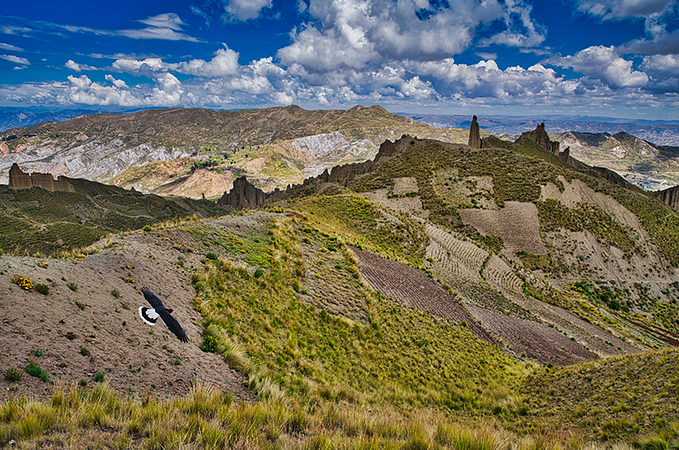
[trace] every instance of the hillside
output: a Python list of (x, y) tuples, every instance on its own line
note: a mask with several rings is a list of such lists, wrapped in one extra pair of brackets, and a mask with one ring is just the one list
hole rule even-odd
[[(145, 193), (175, 193), (195, 198), (214, 198), (229, 190), (235, 176), (246, 174), (254, 183), (268, 191), (301, 181), (337, 164), (364, 161), (373, 158), (381, 141), (400, 137), (404, 133), (453, 141), (459, 137), (453, 131), (437, 130), (427, 125), (390, 113), (378, 106), (364, 108), (359, 106), (348, 110), (326, 110), (308, 111), (295, 106), (257, 110), (217, 111), (201, 109), (173, 109), (149, 110), (131, 114), (95, 114), (82, 116), (60, 123), (46, 122), (31, 127), (8, 130), (2, 134), (0, 145), (0, 169), (4, 175), (13, 163), (19, 163), (24, 171), (47, 173), (110, 183), (128, 189), (132, 188)], [(209, 170), (210, 176), (198, 178), (192, 174), (201, 169)]]
[[(679, 215), (654, 197), (632, 186), (611, 183), (590, 169), (579, 170), (535, 144), (494, 141), (498, 147), (480, 149), (434, 140), (407, 137), (382, 144), (374, 161), (340, 166), (273, 196), (260, 209), (212, 219), (166, 221), (142, 231), (119, 233), (97, 244), (90, 254), (68, 259), (0, 256), (1, 343), (12, 352), (0, 355), (0, 367), (23, 371), (32, 361), (50, 374), (47, 384), (25, 373), (20, 381), (0, 380), (7, 399), (34, 393), (47, 401), (14, 400), (0, 405), (0, 444), (14, 439), (25, 446), (70, 446), (115, 445), (134, 448), (201, 447), (357, 448), (411, 448), (602, 447), (615, 442), (675, 446), (679, 432), (676, 399), (677, 380), (672, 371), (679, 342), (678, 315)], [(150, 331), (134, 310), (144, 302), (137, 289), (147, 284), (170, 305), (192, 341), (183, 345), (160, 324)]]
[(0, 186), (0, 253), (56, 255), (89, 246), (109, 234), (138, 229), (163, 221), (179, 220), (188, 217), (211, 217), (229, 212), (228, 208), (221, 207), (212, 202), (174, 197), (164, 198), (86, 180), (65, 178), (73, 186), (74, 192), (54, 192), (38, 187), (27, 189), (12, 189), (7, 186)]
[[(533, 128), (536, 122), (544, 122), (546, 126), (552, 133), (563, 134), (570, 132), (576, 132), (588, 134), (608, 134), (626, 133), (661, 146), (679, 146), (679, 121), (675, 120), (655, 121), (647, 121), (641, 120), (636, 123), (619, 119), (592, 117), (555, 117), (551, 116), (531, 117), (505, 117), (479, 116), (479, 122), (481, 127), (491, 133), (498, 135), (516, 136)], [(401, 115), (414, 119), (438, 128), (468, 128), (470, 123), (470, 116), (454, 115), (441, 115), (401, 113)]]
[(589, 165), (600, 166), (613, 170), (622, 176), (628, 181), (646, 190), (660, 190), (679, 185), (679, 147), (658, 146), (623, 131), (613, 135), (606, 133), (567, 132), (555, 136), (556, 140), (560, 142), (562, 150), (568, 146), (573, 157)]

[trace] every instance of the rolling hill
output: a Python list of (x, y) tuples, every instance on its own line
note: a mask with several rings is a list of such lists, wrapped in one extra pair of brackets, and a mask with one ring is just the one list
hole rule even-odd
[[(52, 259), (41, 256), (0, 256), (1, 345), (12, 350), (0, 356), (4, 402), (0, 407), (0, 442), (25, 445), (154, 447), (405, 448), (607, 447), (619, 443), (647, 448), (676, 447), (679, 428), (675, 346), (679, 344), (679, 214), (655, 197), (626, 183), (613, 183), (582, 164), (572, 165), (528, 139), (515, 143), (491, 139), (493, 147), (478, 149), (445, 141), (405, 136), (382, 144), (373, 160), (342, 165), (270, 196), (259, 209), (214, 218), (164, 221), (140, 230), (112, 234), (75, 259)], [(145, 284), (172, 306), (192, 342), (183, 345), (161, 327), (151, 329), (135, 316)], [(21, 395), (37, 395), (45, 400), (31, 401)]]
[(337, 164), (364, 161), (373, 158), (382, 140), (397, 138), (406, 133), (460, 142), (465, 134), (449, 130), (439, 130), (413, 120), (390, 113), (378, 106), (367, 108), (358, 106), (349, 110), (308, 111), (295, 106), (259, 110), (217, 111), (201, 109), (170, 109), (142, 111), (134, 114), (97, 114), (81, 116), (61, 123), (46, 122), (31, 127), (8, 130), (2, 134), (0, 145), (0, 169), (5, 173), (13, 163), (19, 163), (24, 171), (46, 173), (109, 183), (146, 193), (179, 194), (195, 198), (215, 198), (231, 188), (233, 179), (239, 175), (247, 175), (260, 187), (268, 191), (301, 181)]

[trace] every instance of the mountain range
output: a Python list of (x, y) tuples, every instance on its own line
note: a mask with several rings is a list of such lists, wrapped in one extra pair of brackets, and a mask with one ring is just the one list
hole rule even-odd
[[(174, 165), (212, 173), (216, 159), (250, 162), (274, 154), (316, 174), (292, 186), (248, 196), (256, 188), (241, 176), (236, 185), (250, 207), (237, 212), (210, 201), (158, 196), (91, 181), (61, 176), (51, 191), (44, 177), (13, 168), (10, 186), (1, 188), (0, 293), (0, 367), (6, 372), (0, 383), (0, 445), (57, 446), (88, 436), (82, 447), (169, 448), (175, 446), (265, 448), (407, 448), (602, 447), (625, 444), (648, 448), (673, 448), (678, 444), (679, 270), (679, 212), (608, 170), (587, 166), (550, 140), (542, 125), (513, 142), (481, 131), (478, 148), (467, 145), (469, 130), (438, 130), (374, 107), (342, 112), (307, 112), (293, 107), (240, 113), (227, 119), (211, 111), (167, 110), (144, 114), (87, 117), (5, 133), (6, 158), (35, 157), (33, 164), (51, 164), (48, 149), (59, 148), (70, 165), (84, 148), (105, 163), (102, 146), (121, 164), (139, 152), (156, 161), (135, 168), (153, 167), (158, 181)], [(186, 331), (191, 342), (183, 343), (159, 324), (152, 329), (138, 317), (142, 285), (157, 293)], [(381, 142), (369, 159), (352, 144)], [(189, 153), (176, 160), (158, 157), (172, 151)], [(346, 154), (352, 155), (330, 170), (325, 165)], [(581, 143), (591, 138), (573, 134)]]
[[(679, 121), (630, 123), (619, 120), (609, 119), (605, 120), (596, 118), (576, 119), (551, 117), (525, 118), (503, 117), (489, 117), (479, 116), (479, 124), (481, 128), (491, 133), (502, 135), (516, 135), (534, 128), (537, 122), (543, 122), (550, 133), (564, 133), (569, 131), (587, 133), (605, 133), (614, 134), (622, 132), (630, 134), (660, 146), (679, 146)], [(426, 123), (438, 128), (469, 128), (471, 121), (469, 116), (400, 113), (402, 115)]]
[[(194, 109), (149, 110), (131, 114), (107, 114), (85, 115), (61, 123), (45, 122), (34, 126), (9, 130), (0, 135), (0, 182), (7, 182), (7, 171), (12, 164), (19, 163), (24, 170), (109, 183), (146, 193), (215, 199), (231, 189), (236, 178), (244, 174), (256, 186), (267, 192), (297, 184), (336, 165), (370, 160), (374, 157), (380, 142), (407, 134), (421, 138), (433, 138), (452, 143), (467, 143), (468, 130), (455, 128), (437, 128), (412, 119), (390, 113), (378, 106), (364, 108), (359, 106), (345, 111), (308, 111), (293, 106), (261, 110), (217, 111)], [(553, 140), (562, 142), (562, 148), (570, 147), (575, 157), (590, 165), (610, 168), (634, 184), (648, 190), (666, 189), (679, 183), (679, 150), (674, 147), (657, 145), (622, 132), (616, 134), (575, 131), (556, 133), (549, 129)], [(493, 135), (490, 130), (535, 128), (526, 121), (508, 121), (480, 118), (483, 136)], [(445, 119), (461, 119), (454, 124), (468, 127), (468, 117), (436, 116)], [(504, 122), (504, 128), (493, 127)]]

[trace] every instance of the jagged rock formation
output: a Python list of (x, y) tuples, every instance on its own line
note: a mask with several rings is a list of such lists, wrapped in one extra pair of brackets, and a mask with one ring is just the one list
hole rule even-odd
[(482, 142), (480, 136), (480, 131), (478, 123), (477, 116), (474, 115), (472, 121), (470, 128), (470, 133), (469, 138), (468, 145), (473, 148), (481, 148)]
[(399, 139), (393, 142), (388, 140), (381, 144), (380, 148), (374, 160), (361, 163), (349, 164), (333, 167), (330, 172), (326, 169), (321, 174), (316, 177), (305, 179), (302, 184), (289, 186), (285, 191), (274, 191), (267, 200), (273, 201), (277, 201), (302, 195), (304, 195), (311, 186), (319, 183), (334, 183), (346, 187), (349, 183), (362, 175), (372, 172), (377, 166), (399, 154), (405, 149), (415, 144), (416, 141), (422, 141), (406, 134)]
[(55, 180), (51, 174), (35, 173), (26, 173), (21, 170), (18, 164), (14, 163), (10, 169), (9, 174), (9, 187), (12, 189), (28, 189), (32, 187), (39, 187), (51, 191), (56, 191), (75, 192), (74, 188), (66, 178), (61, 176)]
[(548, 151), (556, 155), (559, 155), (560, 146), (559, 142), (552, 142), (546, 132), (544, 123), (542, 123), (537, 126), (535, 130), (528, 132), (523, 132), (517, 141), (518, 142), (523, 139), (529, 139), (535, 142), (543, 148)]
[(676, 210), (679, 210), (679, 186), (675, 186), (664, 190), (654, 192), (653, 194), (658, 198)]
[(246, 209), (253, 209), (262, 204), (267, 199), (268, 195), (248, 182), (245, 176), (235, 179), (233, 187), (228, 193), (225, 192), (223, 196), (217, 202), (219, 205), (230, 206), (237, 210)]

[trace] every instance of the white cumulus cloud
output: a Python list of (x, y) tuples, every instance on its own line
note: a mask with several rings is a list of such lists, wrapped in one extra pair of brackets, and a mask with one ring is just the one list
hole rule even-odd
[[(449, 0), (445, 2), (429, 2), (425, 0), (401, 0), (397, 2), (389, 0), (316, 0), (309, 3), (308, 12), (312, 20), (292, 33), (293, 44), (279, 50), (278, 55), (283, 64), (294, 69), (299, 74), (308, 73), (310, 82), (320, 72), (351, 70), (363, 70), (394, 61), (407, 60), (439, 60), (461, 53), (472, 45), (478, 25), (498, 21), (506, 22), (506, 32), (484, 38), (483, 45), (498, 44), (514, 46), (537, 46), (544, 40), (544, 29), (533, 22), (530, 16), (531, 8), (522, 1), (510, 0), (501, 2), (497, 0), (486, 0), (479, 2), (464, 0)], [(519, 25), (514, 26), (514, 17), (520, 17)]]
[(75, 72), (80, 72), (84, 70), (90, 71), (99, 70), (101, 70), (99, 68), (92, 66), (84, 64), (80, 64), (75, 62), (72, 60), (68, 60), (63, 66)]
[(238, 53), (230, 49), (224, 44), (224, 48), (217, 50), (213, 59), (209, 61), (198, 59), (194, 59), (190, 61), (177, 64), (173, 69), (181, 73), (205, 77), (222, 77), (237, 74), (239, 70)]
[(596, 46), (592, 46), (580, 51), (573, 55), (562, 57), (553, 57), (547, 61), (559, 67), (571, 68), (577, 72), (602, 81), (612, 88), (639, 87), (647, 84), (649, 79), (647, 74), (641, 71), (633, 70), (632, 66), (634, 62), (626, 60), (619, 56), (614, 47)]
[(116, 79), (112, 76), (112, 75), (109, 74), (105, 75), (105, 79), (115, 86), (116, 88), (121, 89), (128, 89), (128, 86), (124, 80)]
[(245, 21), (258, 18), (261, 14), (263, 9), (272, 7), (272, 0), (222, 0), (225, 13), (222, 18), (226, 21)]

